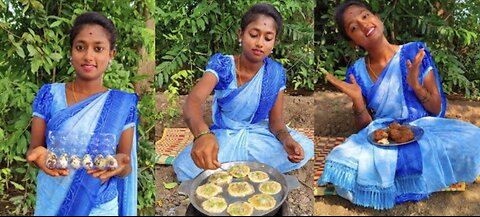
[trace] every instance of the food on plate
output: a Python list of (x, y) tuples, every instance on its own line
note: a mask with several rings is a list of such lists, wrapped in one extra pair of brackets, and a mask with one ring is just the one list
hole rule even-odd
[(245, 165), (236, 165), (229, 168), (228, 171), (233, 177), (238, 178), (242, 178), (246, 176), (247, 176), (250, 171), (250, 170), (249, 166)]
[(389, 124), (388, 128), (391, 129), (400, 129), (398, 128), (402, 127), (402, 125), (396, 122), (393, 122)]
[(232, 178), (233, 178), (229, 173), (224, 171), (219, 171), (221, 172), (217, 172), (209, 176), (208, 181), (208, 182), (213, 183), (219, 185), (228, 184), (232, 182)]
[(256, 194), (248, 199), (248, 202), (252, 204), (255, 209), (258, 210), (266, 211), (271, 209), (275, 207), (276, 203), (276, 202), (275, 198), (268, 194)]
[(248, 176), (250, 180), (251, 181), (255, 183), (259, 183), (264, 182), (269, 180), (269, 176), (266, 172), (260, 171), (253, 171), (249, 173)]
[(383, 139), (386, 138), (388, 139), (389, 134), (383, 129), (378, 129), (374, 131), (374, 137), (375, 141), (378, 141)]
[(253, 212), (254, 208), (250, 203), (246, 202), (237, 202), (230, 204), (227, 209), (227, 213), (232, 216), (251, 216)]
[(217, 195), (223, 191), (221, 187), (216, 185), (212, 183), (208, 183), (200, 186), (196, 189), (196, 193), (200, 198), (204, 199), (208, 199)]
[(261, 193), (272, 195), (276, 194), (280, 192), (282, 188), (281, 184), (275, 181), (268, 181), (261, 184), (260, 183), (259, 189)]
[(411, 141), (415, 138), (415, 136), (411, 128), (407, 126), (403, 125), (400, 124), (396, 122), (391, 122), (393, 123), (389, 124), (387, 128), (383, 129), (378, 129), (373, 132), (373, 138), (376, 143), (381, 144), (389, 144), (393, 142), (397, 144), (404, 143)]
[(203, 202), (202, 203), (202, 208), (208, 212), (217, 214), (222, 212), (226, 209), (228, 204), (227, 203), (225, 199), (221, 197), (211, 197), (211, 198)]
[(410, 128), (403, 126), (399, 129), (400, 133), (400, 137), (393, 140), (397, 143), (402, 143), (407, 142), (413, 140), (415, 136), (413, 132)]
[(255, 191), (254, 187), (249, 183), (244, 181), (245, 182), (240, 182), (230, 183), (227, 189), (228, 192), (231, 196), (236, 197), (244, 197), (253, 194)]

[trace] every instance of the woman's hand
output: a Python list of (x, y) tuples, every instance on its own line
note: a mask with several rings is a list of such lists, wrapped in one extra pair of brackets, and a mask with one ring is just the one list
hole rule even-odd
[(50, 169), (46, 166), (46, 162), (48, 154), (48, 150), (43, 146), (37, 146), (37, 147), (27, 153), (27, 158), (26, 156), (27, 161), (31, 164), (33, 164), (43, 171), (47, 174), (54, 177), (59, 176), (66, 176), (70, 173), (68, 169)]
[(285, 140), (283, 146), (288, 155), (288, 159), (292, 162), (294, 163), (298, 163), (302, 161), (304, 158), (304, 151), (300, 144), (295, 141), (291, 136), (288, 136)]
[(336, 78), (336, 77), (329, 73), (326, 73), (326, 78), (330, 83), (336, 87), (341, 91), (349, 96), (354, 101), (363, 100), (362, 91), (361, 93), (361, 88), (357, 83), (353, 74), (350, 74), (350, 79), (352, 82), (352, 84), (342, 81)]
[(131, 171), (130, 158), (131, 157), (123, 153), (118, 153), (115, 157), (118, 163), (118, 167), (116, 169), (112, 170), (99, 170), (95, 169), (91, 170), (87, 170), (87, 173), (92, 175), (94, 177), (98, 178), (104, 183), (114, 176), (125, 177), (129, 175)]
[(421, 48), (417, 54), (416, 54), (413, 65), (410, 60), (407, 60), (408, 72), (407, 78), (407, 82), (413, 90), (417, 90), (422, 87), (421, 86), (421, 85), (418, 78), (420, 73), (419, 71), (420, 65), (425, 55), (424, 48)]
[(221, 165), (217, 158), (219, 149), (219, 146), (214, 134), (205, 134), (197, 139), (194, 143), (191, 152), (191, 156), (196, 166), (202, 169), (217, 169), (221, 167)]

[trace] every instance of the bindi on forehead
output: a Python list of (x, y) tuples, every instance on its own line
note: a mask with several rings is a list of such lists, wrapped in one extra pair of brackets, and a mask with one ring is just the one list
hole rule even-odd
[(92, 35), (94, 33), (90, 32), (89, 31), (89, 35)]

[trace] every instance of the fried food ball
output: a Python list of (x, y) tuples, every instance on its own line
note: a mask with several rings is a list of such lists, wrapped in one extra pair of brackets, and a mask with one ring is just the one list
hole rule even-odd
[(400, 143), (402, 143), (410, 141), (414, 139), (414, 134), (410, 128), (405, 128), (407, 129), (403, 129), (399, 132), (401, 132), (401, 137), (397, 140), (395, 140), (395, 142)]
[(398, 129), (398, 130), (403, 131), (410, 131), (412, 130), (408, 127), (404, 126), (400, 126)]
[(386, 131), (382, 129), (378, 129), (374, 131), (374, 137), (375, 141), (377, 141), (381, 140), (385, 138), (388, 138), (388, 134), (389, 133), (385, 132)]
[(402, 137), (402, 132), (400, 130), (396, 129), (390, 129), (389, 138), (394, 141), (398, 143), (397, 141)]
[(400, 129), (398, 128), (402, 127), (399, 123), (395, 122), (391, 122), (393, 123), (389, 124), (388, 128), (391, 129)]

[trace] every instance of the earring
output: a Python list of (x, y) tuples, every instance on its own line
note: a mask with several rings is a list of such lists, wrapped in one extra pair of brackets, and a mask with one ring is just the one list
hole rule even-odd
[(108, 68), (110, 68), (112, 61), (113, 60), (109, 60), (107, 67)]
[(358, 52), (360, 51), (360, 49), (358, 45), (355, 46), (355, 51)]
[(238, 43), (239, 43), (239, 47), (242, 47), (242, 40), (239, 40)]
[(275, 53), (274, 52), (274, 49), (272, 47), (271, 54)]
[(72, 65), (72, 57), (70, 55), (69, 60), (70, 65)]

